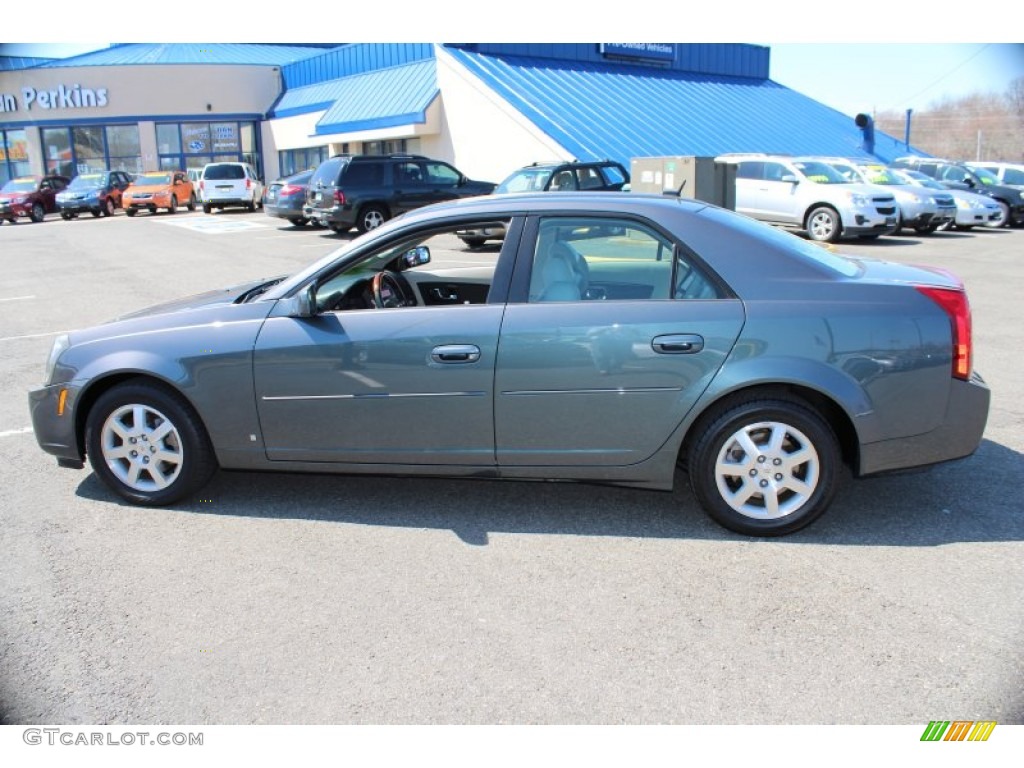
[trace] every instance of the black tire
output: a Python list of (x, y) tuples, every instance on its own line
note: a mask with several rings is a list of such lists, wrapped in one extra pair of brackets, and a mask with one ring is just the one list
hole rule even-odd
[(902, 230), (904, 226), (904, 222), (900, 211), (897, 211), (896, 222), (895, 228), (891, 234), (894, 235), (899, 235)]
[(300, 227), (304, 226), (310, 221), (306, 218), (302, 217), (301, 217), (287, 219), (293, 226)]
[(484, 245), (487, 239), (481, 238), (459, 238), (470, 248), (476, 248), (480, 247)]
[(187, 204), (187, 208), (190, 212), (194, 212), (197, 206), (197, 202), (194, 193), (190, 195), (189, 200)]
[(177, 212), (178, 202), (176, 196), (172, 194), (172, 195), (168, 209), (168, 214), (176, 214)]
[(65, 211), (61, 211), (60, 214), (61, 218), (66, 221), (70, 221), (73, 217), (72, 216), (69, 212)]
[(126, 209), (125, 210), (126, 215), (130, 217), (134, 217), (136, 215), (137, 211), (134, 207), (130, 207)]
[(32, 222), (39, 223), (43, 221), (45, 217), (45, 208), (40, 202), (34, 202), (30, 212), (30, 218)]
[(958, 231), (962, 231), (964, 232), (969, 231), (973, 229), (973, 225), (954, 225), (953, 228)]
[(257, 206), (256, 201), (255, 194), (252, 199), (248, 202), (244, 206), (247, 211), (251, 212), (255, 212)]
[(116, 206), (114, 201), (111, 197), (107, 197), (102, 211), (102, 215), (109, 217), (113, 216), (115, 213)]
[(98, 218), (102, 216), (103, 214), (103, 209), (99, 209), (95, 210), (91, 210), (90, 212), (94, 218)]
[(1012, 220), (1010, 208), (1008, 204), (1000, 200), (994, 200), (999, 206), (1002, 212), (1002, 226), (1007, 228), (1011, 227), (1014, 223)]
[[(780, 536), (796, 531), (817, 519), (830, 505), (837, 488), (841, 455), (837, 438), (828, 423), (816, 412), (799, 401), (775, 397), (751, 397), (728, 404), (695, 427), (698, 438), (689, 452), (687, 466), (691, 488), (699, 503), (716, 522), (733, 531), (752, 536)], [(741, 435), (760, 449), (756, 456), (743, 449), (738, 441)], [(720, 467), (736, 464), (736, 473), (720, 472)], [(772, 435), (782, 438), (777, 448), (769, 444)], [(806, 453), (805, 461), (789, 460), (799, 452)]]
[[(208, 482), (217, 469), (217, 461), (205, 429), (192, 407), (182, 396), (166, 387), (143, 381), (130, 381), (112, 388), (99, 397), (87, 416), (85, 441), (87, 455), (94, 471), (101, 480), (116, 493), (132, 503), (145, 506), (161, 506), (171, 504), (196, 492)], [(165, 430), (164, 422), (168, 423), (171, 430), (157, 439), (149, 440)], [(167, 484), (162, 488), (157, 481), (158, 476)], [(140, 413), (142, 417), (137, 424), (135, 420)]]
[(206, 214), (210, 214), (212, 211), (212, 207), (208, 204), (204, 203), (202, 207), (203, 207), (203, 212)]
[(806, 231), (811, 239), (820, 242), (836, 243), (840, 238), (842, 231), (842, 225), (840, 217), (836, 210), (827, 206), (821, 206), (812, 210), (809, 214), (806, 221)]
[(364, 233), (372, 230), (378, 227), (390, 218), (387, 210), (382, 206), (375, 204), (365, 206), (360, 210), (356, 225), (359, 232)]
[(334, 233), (338, 234), (342, 234), (348, 231), (351, 228), (336, 224), (328, 224), (328, 226)]

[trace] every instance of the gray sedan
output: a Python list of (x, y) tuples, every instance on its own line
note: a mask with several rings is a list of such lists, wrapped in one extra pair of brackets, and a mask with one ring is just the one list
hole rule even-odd
[[(989, 389), (973, 370), (970, 310), (962, 282), (942, 271), (843, 256), (740, 215), (699, 202), (625, 193), (568, 193), (475, 198), (423, 208), (390, 221), (293, 275), (210, 292), (57, 338), (50, 356), (45, 385), (29, 394), (36, 439), (64, 467), (90, 466), (114, 492), (138, 505), (170, 505), (198, 492), (219, 469), (581, 481), (670, 490), (681, 467), (696, 498), (713, 518), (730, 529), (754, 536), (787, 534), (809, 524), (830, 506), (844, 465), (858, 477), (969, 456), (979, 445), (989, 411)], [(509, 233), (494, 253), (462, 253), (457, 232), (500, 225)]]

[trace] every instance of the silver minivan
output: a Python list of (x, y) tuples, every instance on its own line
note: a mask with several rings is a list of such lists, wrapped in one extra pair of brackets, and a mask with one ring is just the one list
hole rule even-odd
[(200, 185), (200, 194), (204, 213), (211, 213), (213, 208), (244, 207), (251, 212), (263, 205), (264, 185), (250, 164), (241, 162), (217, 162), (207, 164), (203, 170)]

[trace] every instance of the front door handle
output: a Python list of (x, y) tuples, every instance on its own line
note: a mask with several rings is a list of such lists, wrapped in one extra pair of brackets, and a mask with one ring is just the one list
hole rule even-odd
[(431, 353), (431, 358), (434, 362), (444, 364), (461, 364), (477, 362), (480, 358), (480, 350), (477, 346), (468, 344), (454, 344), (438, 346), (434, 348)]
[(692, 354), (702, 351), (704, 344), (704, 339), (698, 334), (668, 334), (655, 337), (651, 344), (654, 351), (660, 354)]

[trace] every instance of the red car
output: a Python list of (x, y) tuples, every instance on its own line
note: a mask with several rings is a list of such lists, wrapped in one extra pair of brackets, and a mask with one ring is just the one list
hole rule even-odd
[(57, 193), (67, 187), (71, 181), (66, 177), (60, 176), (25, 176), (10, 180), (0, 190), (0, 222), (7, 220), (15, 224), (18, 217), (28, 217), (34, 222), (43, 222), (46, 213), (51, 213), (57, 210), (55, 198)]

